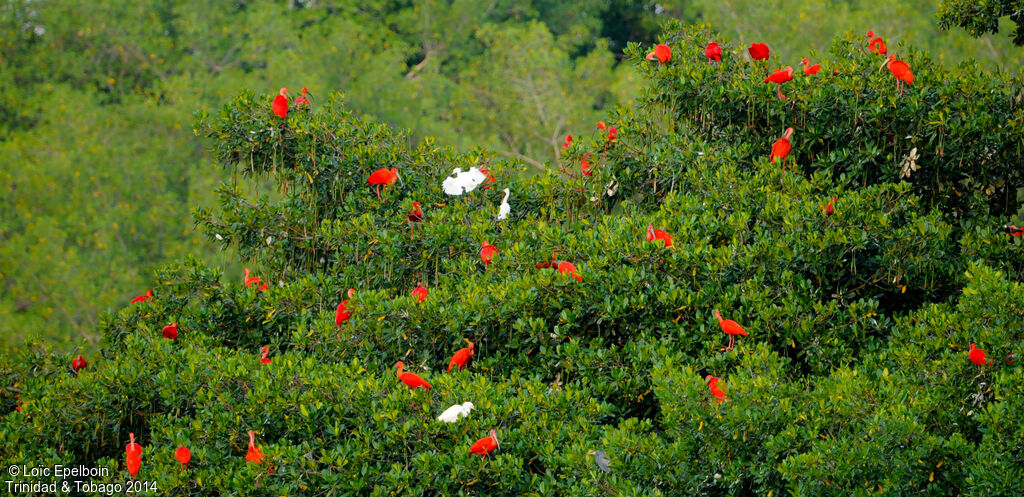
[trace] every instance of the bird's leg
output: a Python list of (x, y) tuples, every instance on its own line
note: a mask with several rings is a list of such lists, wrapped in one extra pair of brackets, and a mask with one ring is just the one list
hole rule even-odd
[(777, 86), (777, 90), (778, 96), (780, 100), (786, 100), (786, 97), (782, 94), (781, 89), (781, 84), (778, 84)]
[(379, 201), (380, 200), (381, 200), (380, 190), (380, 186), (376, 184), (375, 191)]
[(898, 87), (900, 91), (899, 96), (901, 99), (903, 92), (903, 85), (902, 81), (899, 81), (898, 83)]

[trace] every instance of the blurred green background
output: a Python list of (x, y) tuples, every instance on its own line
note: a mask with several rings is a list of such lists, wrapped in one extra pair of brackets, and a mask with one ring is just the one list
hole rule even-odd
[(191, 254), (240, 278), (245, 261), (202, 243), (193, 228), (191, 208), (213, 204), (214, 186), (227, 178), (211, 165), (192, 129), (193, 112), (217, 107), (244, 87), (267, 93), (286, 86), (296, 95), (304, 85), (317, 97), (339, 89), (355, 111), (411, 131), (413, 141), (429, 136), (463, 151), (478, 146), (540, 168), (556, 157), (565, 134), (586, 133), (616, 105), (628, 105), (642, 82), (632, 70), (617, 63), (627, 41), (654, 43), (660, 23), (669, 18), (710, 25), (735, 41), (766, 43), (789, 64), (824, 51), (833, 35), (874, 30), (898, 53), (901, 42), (924, 48), (947, 67), (973, 57), (990, 69), (1020, 71), (1024, 50), (1011, 44), (1007, 30), (975, 39), (959, 30), (941, 31), (936, 21), (937, 1), (899, 0), (888, 2), (791, 0), (748, 1), (496, 0), (199, 1), (191, 2), (106, 0), (92, 1), (7, 0), (0, 9), (0, 346), (17, 347), (29, 336), (40, 336), (58, 351), (96, 347), (94, 326), (99, 312), (124, 305), (149, 287), (155, 267)]

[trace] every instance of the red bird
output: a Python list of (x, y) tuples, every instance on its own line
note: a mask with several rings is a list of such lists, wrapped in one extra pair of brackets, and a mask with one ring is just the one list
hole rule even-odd
[(256, 285), (259, 291), (264, 291), (269, 289), (268, 285), (262, 282), (260, 277), (252, 276), (248, 268), (244, 268), (244, 276), (243, 280), (245, 285), (250, 288)]
[(578, 274), (577, 269), (575, 265), (569, 262), (565, 261), (558, 262), (557, 268), (560, 274), (567, 274), (579, 282), (582, 282), (582, 277)]
[(726, 398), (725, 392), (718, 385), (721, 379), (717, 377), (710, 375), (705, 376), (705, 380), (708, 384), (711, 394), (716, 398), (719, 403), (724, 402)]
[(397, 367), (397, 375), (401, 381), (413, 389), (423, 388), (428, 390), (432, 388), (429, 383), (419, 376), (413, 373), (403, 372), (404, 364), (402, 361), (398, 361), (395, 366)]
[(481, 243), (480, 256), (485, 264), (485, 270), (488, 265), (492, 264), (492, 258), (499, 253), (495, 246), (491, 245), (487, 240)]
[(902, 97), (903, 91), (903, 84), (913, 84), (914, 76), (910, 69), (909, 65), (905, 62), (897, 59), (894, 55), (889, 55), (888, 57), (879, 69), (887, 66), (890, 71), (897, 80), (897, 87), (900, 91), (899, 96)]
[(269, 346), (263, 346), (261, 349), (261, 363), (266, 364), (268, 364), (272, 362), (272, 360), (268, 358), (269, 352)]
[(1004, 231), (1011, 236), (1018, 237), (1024, 235), (1024, 229), (1017, 227), (1014, 225), (1008, 225), (1004, 227)]
[(260, 449), (255, 445), (255, 432), (249, 429), (248, 434), (250, 439), (246, 458), (246, 462), (259, 464), (263, 462), (264, 455)]
[(572, 135), (566, 135), (563, 143), (562, 148), (569, 148), (573, 139)]
[(738, 335), (747, 336), (747, 333), (741, 325), (732, 320), (724, 320), (717, 309), (714, 313), (723, 332), (729, 336), (729, 343), (724, 351), (728, 352), (735, 346), (735, 336)]
[(73, 372), (77, 373), (78, 371), (87, 367), (87, 362), (80, 353), (72, 362), (71, 364)]
[(281, 88), (279, 95), (275, 97), (272, 103), (272, 109), (274, 114), (283, 119), (287, 116), (289, 104), (288, 103), (288, 92), (286, 88)]
[(484, 457), (499, 448), (499, 442), (496, 434), (496, 430), (493, 429), (489, 431), (489, 436), (477, 440), (470, 448), (470, 453)]
[(824, 211), (824, 216), (829, 217), (834, 214), (834, 203), (838, 198), (833, 197), (828, 204), (824, 206), (820, 206), (820, 209)]
[[(339, 327), (350, 318), (353, 313), (353, 311), (347, 309), (348, 300), (343, 300), (338, 306), (336, 310), (336, 326)], [(353, 297), (355, 292), (354, 288), (350, 288), (348, 291), (348, 297), (351, 298)]]
[(766, 44), (762, 43), (752, 43), (748, 50), (749, 53), (753, 60), (757, 61), (760, 60), (768, 60), (770, 52), (769, 48)]
[(133, 480), (138, 473), (141, 467), (141, 459), (143, 451), (142, 446), (135, 442), (134, 433), (130, 433), (130, 443), (125, 447), (126, 457), (126, 467)]
[(175, 340), (178, 335), (178, 323), (172, 323), (172, 324), (165, 326), (162, 331), (163, 337), (171, 340)]
[(191, 453), (189, 449), (182, 445), (175, 451), (175, 457), (181, 466), (181, 470), (186, 471), (191, 458)]
[(787, 128), (781, 138), (779, 139), (773, 144), (770, 157), (770, 160), (773, 164), (776, 158), (781, 158), (783, 167), (785, 166), (785, 162), (791, 150), (790, 138), (794, 132), (793, 128)]
[(874, 31), (868, 31), (866, 35), (868, 39), (868, 45), (870, 52), (875, 53), (882, 55), (886, 55), (888, 50), (884, 41), (881, 37), (875, 37)]
[(986, 361), (986, 354), (984, 350), (977, 348), (975, 344), (971, 342), (970, 346), (969, 355), (969, 360), (979, 368), (979, 375), (982, 367), (993, 362), (990, 360)]
[(672, 246), (672, 238), (666, 231), (659, 229), (654, 229), (653, 225), (649, 225), (647, 229), (647, 241), (661, 240), (663, 243), (663, 247), (667, 248)]
[(709, 63), (714, 62), (721, 62), (722, 50), (716, 42), (712, 41), (705, 47), (704, 54), (707, 58)]
[(416, 226), (422, 223), (423, 217), (423, 212), (418, 201), (414, 201), (412, 204), (412, 208), (407, 217), (408, 221), (410, 225), (411, 233), (411, 237)]
[(589, 169), (593, 166), (588, 160), (590, 157), (590, 153), (585, 153), (581, 160), (581, 171), (583, 176), (591, 176), (593, 172)]
[(464, 369), (468, 360), (474, 355), (474, 343), (467, 340), (468, 346), (457, 351), (452, 357), (446, 371), (450, 373), (454, 366), (457, 366), (457, 370), (460, 371)]
[(296, 107), (305, 105), (307, 108), (312, 107), (307, 97), (308, 93), (307, 88), (303, 87), (301, 91), (302, 95), (295, 100)]
[(395, 183), (399, 178), (397, 168), (392, 167), (390, 170), (382, 168), (375, 171), (370, 175), (367, 181), (369, 185), (376, 185), (376, 193), (379, 200), (381, 199), (381, 194), (380, 192), (381, 186), (387, 187)]
[(654, 48), (654, 50), (646, 55), (646, 60), (652, 60), (656, 58), (660, 63), (668, 62), (671, 58), (671, 49), (668, 45), (660, 44)]
[(542, 262), (538, 262), (536, 266), (539, 269), (548, 268), (557, 269), (558, 262), (556, 259), (557, 248), (552, 253), (550, 262), (546, 261)]
[(153, 296), (153, 292), (152, 289), (148, 289), (146, 294), (139, 296), (135, 298), (130, 302), (131, 304), (142, 303), (146, 302), (151, 300)]
[(802, 59), (803, 71), (805, 75), (813, 75), (818, 73), (821, 68), (820, 64), (816, 64), (808, 66), (810, 60), (806, 57)]
[(792, 66), (786, 66), (785, 68), (776, 70), (763, 81), (766, 82), (774, 83), (778, 85), (777, 91), (779, 100), (786, 100), (786, 98), (781, 91), (781, 85), (786, 82), (793, 80), (793, 70)]
[(418, 302), (423, 302), (427, 298), (428, 294), (428, 289), (421, 284), (423, 283), (418, 283), (418, 286), (412, 291), (412, 295), (416, 298)]

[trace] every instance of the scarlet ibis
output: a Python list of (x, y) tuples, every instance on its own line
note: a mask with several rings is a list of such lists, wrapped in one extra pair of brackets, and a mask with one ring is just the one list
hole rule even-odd
[(610, 460), (604, 452), (600, 450), (596, 450), (588, 452), (588, 456), (589, 455), (593, 456), (595, 463), (601, 470), (607, 474), (611, 474), (610, 464)]
[(1018, 237), (1024, 235), (1024, 228), (1020, 228), (1013, 225), (1008, 225), (1004, 227), (1004, 231), (1011, 236)]
[(485, 175), (486, 180), (485, 182), (485, 186), (481, 189), (485, 191), (491, 188), (491, 184), (496, 183), (496, 179), (492, 176), (489, 169), (485, 167), (490, 159), (487, 159), (484, 164), (480, 166), (480, 172)]
[(536, 266), (539, 269), (548, 268), (557, 269), (558, 262), (556, 259), (557, 248), (552, 253), (550, 261), (538, 262)]
[(246, 458), (246, 462), (259, 464), (263, 462), (264, 455), (260, 449), (255, 445), (255, 433), (252, 429), (248, 431), (249, 439), (249, 444)]
[(708, 384), (710, 392), (716, 399), (720, 403), (725, 401), (726, 397), (725, 392), (719, 386), (720, 378), (710, 375), (705, 376), (705, 380)]
[(502, 201), (499, 207), (499, 212), (496, 218), (499, 221), (505, 220), (510, 213), (510, 205), (508, 201), (510, 194), (510, 190), (506, 188), (502, 191), (504, 191), (504, 196)]
[(757, 61), (760, 60), (768, 60), (770, 52), (769, 48), (766, 44), (762, 43), (752, 43), (748, 50), (749, 53), (753, 60)]
[(152, 289), (148, 289), (146, 294), (139, 296), (135, 298), (130, 302), (131, 304), (142, 303), (146, 302), (151, 300), (153, 296), (153, 292)]
[(608, 130), (608, 141), (611, 142), (616, 140), (617, 136), (617, 128), (615, 127), (609, 127)]
[(429, 383), (419, 376), (413, 373), (403, 372), (405, 362), (399, 361), (395, 365), (397, 368), (397, 376), (401, 381), (413, 389), (423, 388), (428, 390), (432, 388)]
[(87, 362), (80, 353), (72, 362), (71, 364), (73, 372), (77, 373), (78, 371), (87, 367)]
[(747, 333), (742, 326), (737, 323), (736, 321), (723, 319), (719, 311), (715, 310), (714, 314), (718, 321), (723, 332), (729, 336), (729, 342), (725, 350), (727, 352), (733, 348), (735, 344), (735, 336), (738, 335), (747, 336)]
[(877, 53), (883, 55), (887, 55), (887, 48), (884, 41), (881, 37), (876, 37), (873, 31), (868, 31), (866, 35), (868, 42), (868, 47), (871, 53)]
[(269, 364), (273, 361), (269, 358), (268, 359), (269, 351), (269, 346), (263, 346), (261, 349), (261, 363), (265, 364)]
[(423, 302), (427, 298), (428, 294), (428, 289), (422, 285), (421, 281), (416, 288), (412, 291), (412, 295), (417, 299), (417, 302)]
[(178, 335), (178, 323), (172, 323), (164, 327), (163, 328), (162, 333), (164, 338), (172, 340), (176, 339)]
[(825, 216), (828, 217), (832, 216), (834, 213), (834, 203), (838, 198), (833, 197), (828, 204), (824, 206), (820, 206), (820, 208), (824, 213)]
[(879, 71), (886, 66), (897, 80), (897, 87), (900, 91), (899, 96), (902, 97), (903, 91), (903, 84), (913, 84), (914, 76), (910, 69), (909, 65), (905, 62), (897, 59), (894, 55), (889, 55), (880, 67)]
[(590, 157), (590, 153), (585, 153), (581, 160), (581, 171), (583, 176), (588, 176), (592, 175), (592, 171), (590, 169), (592, 165), (589, 161)]
[(244, 268), (244, 276), (243, 280), (245, 285), (249, 288), (257, 286), (259, 291), (264, 291), (269, 288), (266, 283), (262, 282), (260, 277), (255, 276), (251, 276), (250, 270), (248, 268)]
[(496, 430), (491, 429), (488, 436), (477, 440), (470, 448), (470, 453), (484, 457), (499, 448), (499, 442), (496, 434)]
[(410, 224), (411, 234), (415, 231), (415, 227), (421, 223), (423, 219), (423, 212), (418, 201), (414, 201), (412, 204), (412, 208), (407, 217), (409, 224)]
[(489, 179), (488, 174), (475, 167), (471, 167), (468, 171), (463, 172), (460, 167), (453, 170), (453, 176), (448, 177), (442, 182), (442, 186), (445, 193), (449, 195), (458, 196), (470, 192)]
[(808, 65), (811, 61), (806, 57), (802, 59), (803, 71), (805, 75), (813, 75), (818, 73), (821, 68), (820, 64)]
[(652, 241), (659, 240), (663, 242), (663, 247), (667, 248), (672, 246), (672, 238), (666, 231), (659, 229), (654, 229), (653, 225), (649, 225), (647, 229), (647, 241), (651, 242)]
[(175, 452), (175, 457), (181, 466), (181, 470), (186, 471), (191, 458), (191, 453), (189, 449), (182, 445), (180, 445)]
[(474, 354), (474, 343), (466, 339), (468, 346), (458, 350), (452, 357), (446, 371), (451, 372), (452, 368), (457, 366), (457, 370), (460, 371), (464, 369), (468, 361)]
[(386, 187), (395, 183), (399, 178), (397, 168), (394, 167), (389, 170), (384, 168), (377, 169), (370, 175), (367, 181), (369, 185), (375, 185), (376, 189), (376, 193), (379, 200), (381, 199), (381, 195), (380, 191), (382, 186)]
[(143, 450), (140, 444), (136, 443), (135, 440), (134, 433), (130, 433), (130, 443), (125, 447), (126, 459), (126, 467), (133, 480), (138, 473), (141, 467), (141, 461)]
[(456, 423), (460, 417), (468, 417), (471, 410), (475, 409), (473, 402), (464, 402), (466, 403), (453, 405), (444, 411), (437, 419), (445, 423)]
[(980, 375), (983, 366), (993, 363), (991, 360), (986, 361), (986, 354), (984, 350), (977, 348), (975, 344), (971, 342), (969, 352), (969, 360), (978, 367)]
[(787, 128), (781, 138), (780, 138), (773, 144), (770, 157), (770, 160), (773, 164), (776, 158), (781, 158), (783, 167), (785, 166), (785, 162), (791, 150), (790, 138), (794, 132), (793, 128)]
[(563, 142), (562, 148), (569, 148), (573, 139), (572, 135), (566, 135), (564, 139), (564, 144)]
[(485, 264), (485, 270), (488, 265), (492, 264), (492, 258), (499, 253), (496, 247), (492, 245), (487, 241), (483, 241), (481, 245), (480, 254), (481, 258)]
[(777, 69), (763, 81), (765, 82), (778, 84), (777, 91), (779, 100), (786, 100), (786, 96), (781, 93), (781, 85), (786, 82), (793, 80), (793, 70), (792, 66), (787, 66), (783, 69)]
[(296, 107), (302, 106), (306, 106), (307, 108), (311, 107), (310, 102), (307, 97), (308, 95), (308, 91), (306, 87), (303, 87), (301, 91), (302, 95), (295, 100)]
[(704, 54), (707, 58), (709, 63), (714, 62), (721, 62), (722, 50), (716, 42), (712, 41), (705, 47)]
[(576, 266), (573, 263), (565, 261), (560, 261), (557, 266), (558, 272), (561, 274), (567, 274), (579, 282), (582, 282), (582, 277), (578, 274)]
[(288, 93), (287, 88), (281, 88), (279, 94), (274, 99), (272, 103), (272, 109), (274, 114), (283, 119), (286, 118), (289, 106), (288, 101)]
[(655, 58), (662, 64), (669, 61), (671, 58), (671, 48), (667, 45), (661, 44), (657, 44), (653, 51), (647, 54), (645, 58), (647, 60), (654, 60)]
[[(336, 310), (336, 326), (341, 327), (343, 323), (349, 319), (353, 313), (353, 311), (347, 309), (348, 300), (343, 300), (338, 306)], [(350, 288), (348, 291), (348, 297), (351, 298), (355, 292), (354, 288)]]

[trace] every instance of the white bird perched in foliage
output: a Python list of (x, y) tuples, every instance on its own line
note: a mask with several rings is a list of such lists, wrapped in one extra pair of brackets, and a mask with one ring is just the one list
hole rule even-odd
[(464, 402), (466, 403), (453, 405), (443, 412), (438, 418), (438, 420), (447, 423), (454, 423), (459, 419), (460, 415), (467, 418), (471, 410), (475, 409), (473, 402)]
[(497, 220), (500, 221), (506, 219), (510, 212), (510, 206), (508, 203), (508, 199), (510, 194), (510, 190), (506, 187), (504, 190), (504, 197), (499, 208), (499, 212), (497, 216)]
[(486, 180), (488, 176), (476, 167), (471, 167), (468, 171), (464, 172), (459, 167), (453, 170), (453, 176), (447, 178), (442, 182), (443, 189), (446, 194), (456, 196), (471, 192)]

